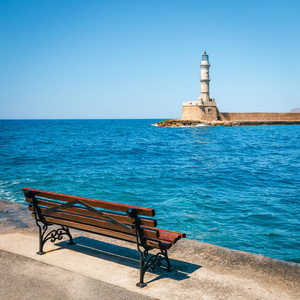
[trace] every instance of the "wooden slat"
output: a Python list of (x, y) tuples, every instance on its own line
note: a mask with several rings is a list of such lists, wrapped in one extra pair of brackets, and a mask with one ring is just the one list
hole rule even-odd
[[(179, 239), (187, 237), (185, 233), (180, 233), (172, 231), (156, 228), (154, 229), (158, 230), (158, 239), (162, 241), (171, 242), (173, 244), (175, 244)], [(148, 227), (143, 227), (146, 228)]]
[[(66, 208), (64, 209), (59, 209), (61, 210), (83, 215), (93, 217), (99, 218), (99, 215), (94, 212), (89, 210), (85, 208), (81, 208), (73, 206), (73, 207)], [(123, 223), (128, 224), (132, 224), (133, 220), (125, 215), (110, 212), (106, 212), (104, 213)], [(59, 205), (59, 203), (48, 200), (37, 198), (37, 200), (38, 204), (43, 206), (50, 207), (54, 207), (58, 205)], [(149, 227), (155, 227), (158, 225), (157, 224), (156, 220), (153, 220), (144, 218), (140, 218), (141, 225)], [(28, 203), (29, 201), (30, 203), (30, 199), (26, 199)]]
[(157, 241), (153, 240), (146, 239), (146, 244), (151, 247), (153, 248), (161, 249), (165, 250), (170, 248), (172, 245), (171, 243), (164, 241), (159, 241), (160, 245), (159, 248), (157, 248)]
[(126, 212), (129, 208), (133, 208), (137, 209), (138, 213), (138, 214), (152, 217), (156, 214), (155, 213), (154, 209), (136, 206), (123, 204), (112, 202), (87, 198), (68, 195), (50, 192), (36, 189), (28, 188), (23, 188), (24, 196), (26, 191), (30, 190), (34, 192), (36, 196), (63, 201), (70, 202), (75, 200), (79, 200), (91, 206), (107, 209), (112, 210)]
[(164, 241), (171, 242), (173, 244), (175, 244), (181, 237), (180, 235), (173, 233), (175, 234), (169, 233), (164, 233), (164, 232), (159, 230), (158, 233), (159, 231), (159, 237), (158, 237), (159, 239)]
[[(67, 220), (81, 223), (83, 224), (96, 226), (112, 230), (128, 233), (126, 230), (116, 224), (115, 224), (110, 221), (104, 219), (98, 218), (93, 218), (85, 216), (75, 214), (61, 211), (56, 211), (51, 213), (51, 215), (42, 215), (45, 217), (61, 218)], [(142, 226), (143, 235), (146, 237), (152, 238), (154, 239), (158, 238), (158, 231), (154, 229), (144, 229)], [(47, 209), (45, 208), (44, 208), (40, 207), (42, 213)], [(29, 207), (29, 211), (33, 211), (33, 207)], [(128, 224), (128, 228), (131, 229), (129, 225)]]
[[(136, 243), (136, 239), (135, 235), (128, 234), (120, 232), (110, 230), (98, 227), (74, 222), (61, 219), (59, 219), (51, 217), (45, 217), (45, 221), (52, 224), (55, 224), (81, 230), (99, 234), (102, 235), (119, 239), (131, 242)], [(158, 249), (168, 249), (170, 248), (172, 244), (166, 242), (162, 242), (158, 240), (147, 238), (145, 238), (146, 242), (146, 244), (150, 247), (152, 247)], [(32, 214), (33, 218), (35, 217), (33, 213)]]
[(158, 230), (164, 234), (169, 234), (167, 233), (172, 234), (179, 235), (181, 239), (182, 238), (185, 238), (186, 236), (186, 234), (185, 233), (181, 233), (173, 231), (171, 231), (163, 229), (158, 229), (157, 227), (157, 231)]

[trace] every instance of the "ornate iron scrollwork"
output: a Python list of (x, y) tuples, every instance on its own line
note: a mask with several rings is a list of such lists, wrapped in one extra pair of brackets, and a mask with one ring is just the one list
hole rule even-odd
[(47, 224), (43, 224), (42, 227), (36, 220), (36, 223), (39, 228), (39, 252), (38, 250), (37, 254), (41, 255), (45, 253), (43, 250), (43, 247), (45, 243), (49, 240), (53, 243), (54, 242), (57, 240), (61, 240), (63, 236), (63, 235), (67, 235), (69, 238), (70, 239), (68, 244), (71, 245), (75, 244), (71, 235), (68, 228), (63, 226), (61, 228), (55, 229), (54, 229), (46, 234), (46, 232), (48, 228)]
[(167, 265), (164, 269), (169, 272), (175, 270), (172, 267), (167, 255), (167, 250), (162, 250), (156, 254), (149, 255), (151, 256), (147, 258), (148, 254), (149, 256), (148, 250), (143, 251), (142, 252), (138, 244), (138, 249), (140, 256), (140, 282), (136, 284), (139, 287), (143, 287), (147, 285), (147, 283), (144, 283), (144, 275), (149, 268), (152, 272), (156, 267), (162, 267), (162, 261), (166, 261)]
[[(68, 228), (64, 226), (60, 228), (56, 229), (54, 229), (46, 234), (46, 233), (48, 229), (48, 225), (52, 225), (53, 224), (47, 222), (44, 217), (39, 206), (36, 198), (34, 192), (29, 190), (30, 191), (26, 191), (25, 196), (30, 199), (31, 199), (30, 206), (33, 206), (36, 224), (39, 228), (39, 250), (37, 254), (41, 255), (45, 253), (43, 249), (44, 244), (49, 240), (54, 243), (57, 240), (61, 240), (63, 235), (67, 235), (69, 238), (69, 243), (67, 244), (71, 245), (75, 244)], [(40, 223), (44, 224), (42, 225), (38, 224)]]
[(144, 251), (144, 257), (145, 261), (144, 266), (145, 272), (148, 268), (149, 269), (153, 271), (156, 267), (161, 267), (162, 265), (162, 261), (166, 261), (167, 265), (165, 269), (168, 271), (172, 271), (173, 269), (167, 256), (167, 251), (161, 250), (162, 251), (154, 255), (151, 255), (147, 261), (148, 251)]

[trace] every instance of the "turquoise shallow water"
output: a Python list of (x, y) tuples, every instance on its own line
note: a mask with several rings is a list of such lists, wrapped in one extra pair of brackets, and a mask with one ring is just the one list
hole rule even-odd
[(174, 128), (159, 128), (150, 125), (159, 120), (1, 120), (0, 125), (0, 198), (25, 204), (21, 190), (24, 186), (82, 196), (156, 208), (159, 227), (186, 232), (188, 238), (227, 247), (300, 263), (300, 172), (300, 125), (272, 126)]

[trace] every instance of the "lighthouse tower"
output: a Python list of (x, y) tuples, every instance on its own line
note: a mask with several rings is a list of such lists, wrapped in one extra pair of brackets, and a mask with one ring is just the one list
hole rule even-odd
[(200, 78), (201, 86), (201, 97), (199, 98), (198, 99), (201, 104), (204, 104), (204, 102), (212, 101), (213, 100), (209, 98), (210, 94), (209, 89), (209, 84), (210, 80), (209, 75), (209, 70), (210, 66), (209, 62), (209, 58), (205, 50), (204, 53), (202, 56), (202, 60), (200, 65), (201, 71), (201, 80)]
[(205, 50), (202, 56), (202, 60), (200, 65), (201, 71), (201, 80), (200, 78), (201, 86), (201, 95), (198, 99), (198, 101), (191, 101), (183, 102), (182, 120), (210, 121), (218, 121), (218, 111), (215, 100), (214, 98), (210, 98), (209, 84), (210, 80), (209, 73), (210, 64), (209, 61), (209, 57)]

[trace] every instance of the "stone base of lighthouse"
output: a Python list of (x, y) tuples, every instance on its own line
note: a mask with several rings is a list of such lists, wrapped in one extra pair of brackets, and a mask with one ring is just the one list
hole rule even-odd
[(219, 112), (215, 102), (214, 99), (209, 99), (212, 101), (197, 101), (183, 102), (182, 119), (183, 120), (200, 121), (205, 122), (203, 121), (208, 121), (210, 122), (220, 120)]

